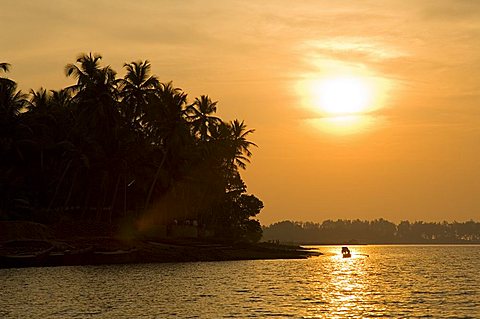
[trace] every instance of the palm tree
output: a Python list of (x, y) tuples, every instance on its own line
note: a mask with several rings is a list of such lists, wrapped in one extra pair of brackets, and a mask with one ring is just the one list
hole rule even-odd
[(19, 114), (26, 104), (27, 100), (26, 99), (26, 95), (21, 92), (22, 91), (17, 91), (17, 84), (9, 85), (5, 85), (2, 83), (0, 83), (0, 117), (15, 117)]
[(65, 66), (65, 72), (66, 76), (71, 76), (77, 79), (77, 84), (69, 87), (70, 88), (75, 91), (78, 91), (84, 87), (88, 86), (91, 83), (95, 82), (98, 73), (100, 68), (99, 62), (102, 58), (100, 54), (95, 53), (93, 56), (91, 52), (87, 55), (82, 53), (77, 57), (76, 62), (80, 64), (80, 66), (75, 65), (70, 63)]
[(175, 88), (171, 82), (168, 83), (162, 83), (155, 91), (155, 95), (148, 96), (148, 101), (145, 110), (145, 114), (142, 120), (144, 127), (144, 131), (151, 143), (164, 149), (171, 148), (173, 144), (177, 144), (189, 134), (185, 119), (185, 112), (187, 100), (187, 96), (180, 88)]
[(105, 104), (105, 101), (109, 103), (111, 99), (116, 97), (116, 79), (115, 81), (116, 72), (108, 66), (101, 68), (100, 65), (101, 55), (89, 53), (88, 55), (82, 54), (78, 57), (76, 61), (79, 65), (71, 64), (67, 64), (65, 68), (65, 73), (69, 78), (70, 76), (77, 79), (77, 84), (70, 86), (68, 89), (76, 93), (75, 98), (81, 102), (99, 102)]
[[(199, 218), (204, 222), (222, 226), (221, 221), (229, 222), (237, 206), (245, 206), (238, 198), (247, 190), (239, 171), (245, 169), (252, 154), (251, 149), (255, 144), (248, 140), (252, 130), (238, 120), (226, 124), (216, 114), (218, 103), (205, 94), (187, 103), (187, 93), (169, 83), (161, 83), (152, 75), (150, 61), (138, 61), (124, 64), (126, 75), (117, 81), (115, 72), (108, 66), (101, 66), (101, 55), (91, 53), (79, 55), (75, 62), (65, 67), (65, 76), (75, 78), (75, 84), (60, 91), (32, 90), (28, 99), (18, 90), (15, 82), (2, 76), (11, 69), (9, 63), (0, 63), (0, 165), (7, 170), (0, 175), (0, 211), (4, 207), (14, 207), (16, 199), (25, 199), (31, 206), (53, 214), (48, 218), (56, 218), (62, 210), (74, 217), (72, 212), (83, 210), (81, 218), (94, 217), (86, 214), (96, 208), (96, 217), (113, 222), (121, 210), (125, 216), (131, 210), (139, 210), (148, 206), (161, 196), (169, 195), (169, 211)], [(229, 230), (240, 225), (234, 220)]]
[(246, 124), (242, 121), (235, 120), (230, 123), (230, 137), (233, 149), (232, 163), (234, 163), (234, 166), (238, 168), (246, 169), (246, 164), (250, 162), (249, 158), (252, 156), (250, 149), (251, 146), (257, 146), (255, 143), (251, 142), (245, 138), (256, 130), (251, 129), (247, 129)]
[(29, 101), (27, 101), (27, 110), (32, 111), (34, 110), (44, 112), (50, 107), (50, 96), (45, 89), (41, 88), (37, 91), (33, 90), (30, 90), (30, 95), (31, 97)]
[(188, 120), (192, 125), (193, 129), (193, 133), (198, 136), (201, 141), (207, 141), (212, 135), (212, 131), (222, 122), (220, 118), (213, 116), (217, 109), (217, 101), (213, 102), (208, 95), (201, 95), (200, 98), (195, 98), (195, 102), (191, 105), (187, 107), (186, 111)]
[(118, 137), (122, 127), (119, 107), (116, 75), (115, 71), (108, 66), (104, 67), (100, 66), (101, 55), (97, 54), (81, 54), (77, 59), (76, 64), (68, 64), (65, 68), (65, 74), (76, 79), (77, 83), (67, 88), (67, 92), (74, 93), (71, 101), (75, 122), (75, 126), (72, 133), (78, 140), (90, 164), (84, 184), (89, 188), (85, 200), (85, 206), (92, 202), (96, 204), (97, 210), (97, 218), (107, 205), (107, 198), (113, 180), (117, 180), (117, 168), (113, 159), (118, 157), (120, 141)]
[[(248, 162), (252, 154), (250, 148), (257, 145), (247, 139), (248, 135), (255, 131), (248, 128), (243, 121), (235, 120), (229, 123), (222, 122), (213, 128), (211, 139), (204, 145), (205, 149), (203, 161), (209, 163), (209, 168), (205, 172), (206, 175), (218, 176), (215, 178), (206, 178), (202, 183), (209, 183), (208, 187), (210, 195), (215, 194), (216, 198), (209, 198), (213, 208), (213, 203), (218, 203), (214, 210), (207, 211), (204, 217), (211, 220), (208, 222), (215, 224), (221, 219), (224, 214), (229, 214), (225, 203), (229, 203), (246, 190), (246, 187), (239, 173), (239, 168), (245, 169)], [(218, 190), (213, 193), (213, 189)]]
[(161, 152), (162, 156), (158, 158), (156, 171), (151, 185), (148, 192), (145, 206), (149, 205), (151, 197), (157, 181), (162, 171), (167, 171), (170, 178), (175, 179), (182, 167), (188, 160), (194, 144), (186, 119), (186, 115), (187, 95), (180, 89), (174, 87), (171, 82), (168, 83), (162, 83), (156, 91), (156, 95), (150, 98), (144, 119), (145, 132), (151, 145), (155, 146), (157, 150)]
[[(17, 92), (17, 84), (12, 80), (4, 77), (0, 77), (0, 118), (11, 118), (17, 116), (26, 104), (26, 95), (19, 90)], [(7, 73), (10, 69), (10, 64), (4, 62), (0, 64), (0, 69)]]
[(115, 78), (116, 72), (108, 66), (101, 68), (99, 63), (102, 57), (98, 54), (91, 54), (81, 54), (77, 59), (78, 66), (74, 64), (67, 64), (65, 68), (65, 72), (67, 76), (71, 76), (77, 79), (77, 83), (67, 88), (68, 92), (74, 92), (73, 101), (76, 105), (78, 117), (78, 125), (86, 131), (89, 135), (104, 141), (105, 147), (116, 143), (115, 135), (120, 123), (120, 117), (117, 99), (117, 82)]
[(72, 99), (71, 93), (67, 89), (63, 89), (58, 91), (52, 90), (50, 91), (52, 95), (51, 96), (51, 100), (52, 106), (59, 108), (67, 108), (71, 105)]
[(1, 63), (0, 64), (0, 69), (4, 71), (5, 72), (9, 72), (9, 70), (11, 65), (9, 63), (3, 62)]
[(154, 76), (149, 76), (151, 68), (150, 61), (146, 60), (143, 62), (139, 61), (137, 62), (125, 63), (124, 66), (127, 70), (127, 72), (123, 79), (118, 80), (120, 95), (122, 101), (121, 106), (123, 115), (131, 124), (138, 124), (145, 111), (144, 109), (148, 101), (148, 96), (155, 93), (156, 90), (159, 86), (159, 80)]

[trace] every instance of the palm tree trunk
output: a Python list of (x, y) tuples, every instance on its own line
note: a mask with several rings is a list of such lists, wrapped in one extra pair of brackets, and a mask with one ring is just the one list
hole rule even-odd
[(65, 168), (57, 185), (53, 196), (50, 202), (48, 208), (48, 212), (51, 209), (55, 201), (59, 191), (61, 185), (65, 177), (67, 172), (69, 169), (72, 162), (72, 160), (69, 160), (69, 161)]
[(110, 177), (108, 173), (106, 173), (105, 175), (104, 173), (104, 178), (102, 182), (102, 185), (104, 189), (103, 195), (100, 206), (97, 206), (97, 210), (100, 214), (99, 215), (99, 219), (100, 221), (104, 220), (104, 216), (103, 216), (107, 200), (107, 195), (110, 184)]
[(145, 209), (147, 209), (150, 202), (153, 191), (156, 183), (160, 174), (161, 170), (161, 169), (163, 166), (167, 156), (167, 152), (165, 152), (161, 162), (158, 167), (154, 176), (154, 178), (148, 192), (145, 204)]
[(64, 206), (64, 207), (68, 207), (68, 205), (72, 195), (78, 173), (78, 171), (77, 170), (74, 174), (69, 191), (69, 192), (65, 201)]
[(112, 202), (110, 206), (109, 219), (109, 220), (110, 225), (112, 221), (112, 214), (115, 207), (115, 203), (117, 195), (120, 182), (120, 179), (121, 175), (119, 174), (117, 178), (117, 181), (115, 186), (114, 193), (112, 198)]
[[(85, 197), (84, 205), (81, 218), (83, 219), (85, 216), (86, 210), (89, 209), (89, 204), (91, 193), (91, 188), (89, 187), (87, 187), (87, 193)], [(87, 186), (90, 186), (88, 183), (87, 184)]]
[(127, 215), (127, 176), (125, 173), (124, 178), (124, 194), (123, 213), (124, 217), (128, 216)]
[(40, 162), (41, 170), (43, 173), (44, 167), (44, 151), (43, 148), (40, 152)]

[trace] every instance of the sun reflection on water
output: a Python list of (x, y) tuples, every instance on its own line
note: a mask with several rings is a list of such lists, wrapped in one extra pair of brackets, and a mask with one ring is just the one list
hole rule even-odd
[(18, 269), (0, 269), (0, 278), (5, 279), (0, 290), (0, 318), (66, 318), (95, 316), (111, 318), (126, 317), (130, 318), (151, 317), (165, 318), (174, 317), (185, 318), (189, 317), (214, 318), (226, 317), (257, 318), (275, 317), (280, 318), (417, 318), (421, 317), (440, 318), (476, 318), (478, 313), (480, 288), (480, 246), (451, 246), (351, 245), (352, 258), (341, 258), (341, 246), (313, 246), (325, 255), (303, 260), (257, 260), (203, 263), (189, 263), (53, 267)]
[[(364, 300), (371, 291), (367, 277), (368, 266), (366, 254), (362, 254), (361, 249), (349, 247), (352, 254), (352, 258), (343, 258), (341, 251), (341, 246), (325, 246), (321, 248), (325, 256), (318, 259), (322, 266), (327, 266), (328, 276), (323, 275), (321, 279), (326, 281), (324, 284), (324, 290), (320, 292), (321, 298), (325, 300), (325, 304), (317, 307), (311, 308), (309, 312), (317, 315), (322, 313), (328, 306), (328, 318), (338, 318), (353, 317), (361, 311), (370, 312), (377, 312), (381, 309), (369, 309)], [(328, 263), (322, 262), (322, 258), (331, 259)], [(359, 305), (364, 305), (360, 310)], [(310, 318), (318, 318), (315, 315)]]

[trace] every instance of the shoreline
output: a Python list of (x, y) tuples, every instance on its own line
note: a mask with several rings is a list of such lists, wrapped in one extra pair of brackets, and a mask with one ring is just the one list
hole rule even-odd
[(290, 246), (266, 243), (252, 244), (226, 244), (195, 240), (167, 240), (163, 241), (147, 240), (134, 240), (124, 241), (109, 237), (101, 237), (97, 238), (81, 238), (59, 241), (33, 240), (14, 240), (3, 243), (0, 249), (0, 269), (10, 268), (43, 267), (89, 265), (121, 264), (156, 263), (191, 262), (282, 259), (304, 259), (322, 254), (318, 251), (300, 246)]
[(380, 246), (385, 245), (408, 246), (413, 246), (417, 245), (426, 246), (465, 246), (480, 245), (480, 242), (427, 242), (405, 243), (354, 243), (356, 244), (348, 243), (317, 243), (285, 242), (280, 242), (287, 245), (310, 246), (376, 246), (374, 245)]

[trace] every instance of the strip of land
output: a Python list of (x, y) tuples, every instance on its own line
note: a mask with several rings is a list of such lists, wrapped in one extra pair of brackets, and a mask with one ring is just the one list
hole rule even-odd
[(221, 243), (206, 239), (170, 238), (144, 238), (134, 237), (122, 238), (118, 236), (77, 236), (73, 235), (57, 237), (52, 235), (51, 230), (42, 225), (33, 223), (2, 223), (3, 236), (0, 240), (0, 268), (55, 266), (115, 264), (213, 261), (268, 259), (298, 259), (321, 255), (318, 251), (303, 248), (299, 246), (292, 246), (269, 243), (250, 244), (244, 243)]

